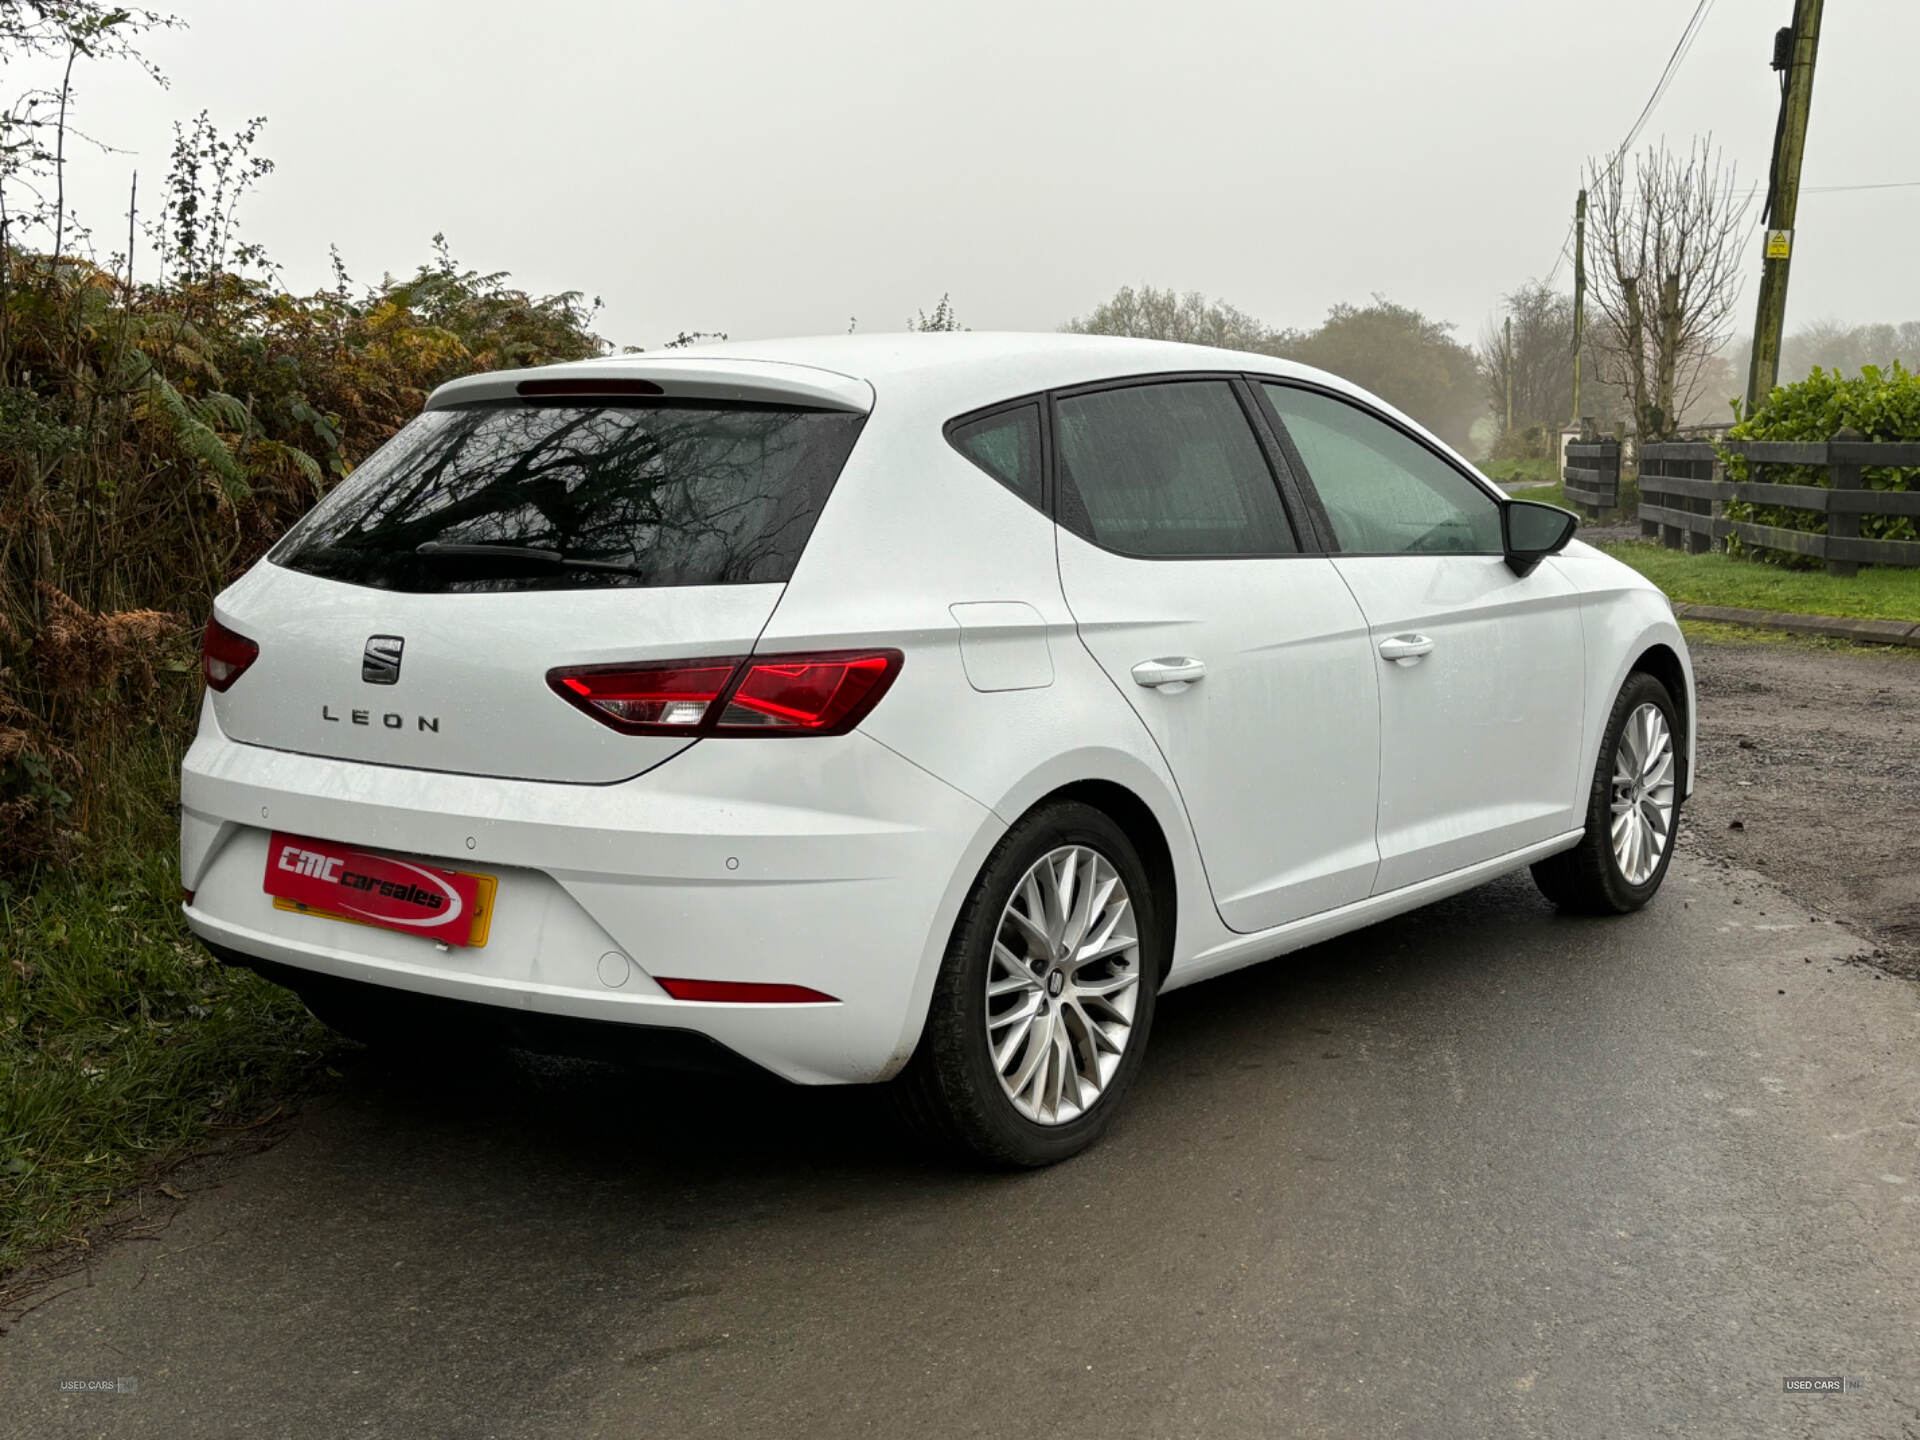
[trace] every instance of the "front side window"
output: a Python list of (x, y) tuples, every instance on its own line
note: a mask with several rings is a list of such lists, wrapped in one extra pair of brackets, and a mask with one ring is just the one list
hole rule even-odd
[(390, 590), (428, 593), (634, 586), (691, 586), (788, 580), (865, 417), (837, 412), (691, 402), (639, 405), (505, 403), (430, 410), (415, 419), (324, 499), (270, 556), (275, 563), (321, 577)]
[(1038, 408), (1033, 405), (1025, 405), (951, 428), (948, 439), (966, 457), (1036, 508), (1042, 506), (1041, 479), (1041, 441)]
[(1298, 451), (1326, 511), (1341, 551), (1360, 554), (1503, 553), (1499, 504), (1469, 478), (1403, 432), (1355, 406), (1319, 392), (1278, 384), (1262, 386)]
[(1298, 550), (1273, 477), (1232, 387), (1227, 381), (1199, 380), (1134, 385), (1064, 398), (1057, 403), (1062, 521), (1108, 550), (1141, 557), (1212, 557), (1288, 554)]

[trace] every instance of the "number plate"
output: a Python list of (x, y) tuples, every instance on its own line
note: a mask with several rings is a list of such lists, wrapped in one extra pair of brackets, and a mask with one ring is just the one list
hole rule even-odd
[(486, 941), (497, 883), (493, 876), (450, 870), (329, 842), (277, 833), (271, 834), (263, 887), (278, 909), (419, 935), (450, 946), (481, 947)]

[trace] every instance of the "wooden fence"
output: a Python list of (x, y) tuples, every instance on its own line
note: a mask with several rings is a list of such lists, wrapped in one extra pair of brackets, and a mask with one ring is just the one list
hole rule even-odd
[[(1920, 541), (1860, 538), (1861, 516), (1920, 517), (1920, 492), (1863, 489), (1862, 470), (1866, 467), (1920, 467), (1920, 442), (1877, 442), (1840, 438), (1820, 442), (1677, 442), (1645, 444), (1639, 451), (1639, 517), (1644, 537), (1693, 552), (1724, 548), (1730, 536), (1749, 546), (1783, 551), (1822, 560), (1831, 575), (1852, 576), (1861, 564), (1920, 567)], [(1815, 533), (1727, 518), (1724, 506), (1731, 501), (1825, 514), (1827, 533)], [(1725, 479), (1721, 451), (1745, 457), (1752, 476), (1778, 466), (1816, 466), (1827, 470), (1827, 487)], [(1567, 472), (1569, 498), (1574, 496), (1572, 465)]]
[(1564, 472), (1565, 493), (1568, 499), (1591, 514), (1617, 508), (1622, 445), (1616, 440), (1601, 441), (1569, 441), (1565, 448), (1566, 462)]

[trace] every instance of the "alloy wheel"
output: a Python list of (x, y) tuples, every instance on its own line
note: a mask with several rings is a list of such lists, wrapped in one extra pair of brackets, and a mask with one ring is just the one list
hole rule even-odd
[(1632, 886), (1644, 885), (1653, 877), (1669, 845), (1675, 812), (1676, 785), (1673, 735), (1665, 715), (1657, 705), (1645, 702), (1627, 717), (1616, 748), (1612, 789), (1612, 844), (1615, 861), (1623, 878)]
[(1135, 913), (1125, 884), (1111, 862), (1087, 845), (1066, 845), (1040, 856), (1014, 888), (996, 928), (986, 984), (986, 1029), (990, 1060), (1004, 1093), (1023, 1117), (1041, 1125), (1061, 1125), (1087, 1113), (1112, 1081), (1131, 1036), (1140, 987), (1141, 956)]

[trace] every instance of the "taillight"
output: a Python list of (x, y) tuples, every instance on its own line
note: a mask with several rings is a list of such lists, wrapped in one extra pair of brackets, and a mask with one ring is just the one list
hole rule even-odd
[(715, 730), (719, 734), (845, 733), (874, 707), (900, 667), (902, 656), (896, 651), (805, 656), (766, 657), (750, 661), (727, 699)]
[(254, 661), (260, 652), (255, 642), (224, 626), (210, 616), (203, 635), (203, 673), (208, 687), (218, 692), (225, 692)]
[(555, 692), (605, 725), (625, 733), (733, 736), (834, 735), (847, 733), (877, 705), (903, 662), (897, 649), (696, 660), (549, 671), (548, 682)]
[(736, 658), (614, 668), (606, 667), (548, 673), (549, 684), (558, 694), (610, 727), (629, 734), (699, 733), (705, 728), (717, 699), (725, 691), (742, 662)]

